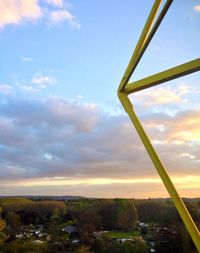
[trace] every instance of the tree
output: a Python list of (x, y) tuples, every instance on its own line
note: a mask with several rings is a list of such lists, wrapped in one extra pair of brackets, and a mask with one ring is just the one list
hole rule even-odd
[(92, 234), (95, 231), (100, 230), (101, 226), (101, 221), (96, 208), (94, 207), (88, 207), (87, 209), (80, 213), (80, 216), (78, 222), (78, 228), (80, 236), (83, 241), (88, 242), (91, 240)]
[(7, 238), (7, 237), (3, 231), (5, 229), (6, 225), (5, 221), (4, 221), (1, 217), (2, 208), (0, 206), (0, 245), (2, 245)]
[(8, 225), (14, 228), (17, 228), (20, 224), (20, 218), (19, 214), (17, 214), (13, 212), (8, 212), (5, 217), (6, 223)]
[(136, 253), (145, 253), (149, 252), (147, 250), (147, 244), (144, 240), (140, 240), (140, 239), (136, 241), (133, 245), (133, 252)]
[(37, 245), (33, 243), (30, 241), (23, 241), (23, 244), (22, 242), (18, 240), (14, 240), (8, 244), (6, 243), (3, 247), (3, 252), (6, 253), (42, 253), (46, 252), (47, 248), (47, 245), (45, 244)]
[(93, 253), (88, 246), (81, 245), (83, 246), (79, 246), (76, 250), (75, 253)]
[(93, 244), (92, 246), (92, 250), (93, 249), (95, 253), (104, 253), (104, 244), (102, 240), (100, 239), (96, 239)]
[(104, 228), (108, 230), (118, 230), (131, 231), (135, 229), (137, 220), (137, 211), (133, 202), (134, 201), (128, 200), (117, 199), (115, 200), (109, 200), (104, 202), (100, 208), (100, 211), (99, 211), (103, 225)]

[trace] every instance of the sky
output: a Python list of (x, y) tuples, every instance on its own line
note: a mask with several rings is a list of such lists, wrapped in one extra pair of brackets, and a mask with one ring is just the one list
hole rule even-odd
[[(0, 151), (0, 195), (72, 195), (109, 198), (118, 197), (131, 198), (170, 197), (162, 183), (135, 130), (117, 98), (117, 88), (131, 56), (152, 5), (154, 1), (138, 0), (108, 0), (95, 1), (89, 0), (5, 0), (0, 2)], [(182, 197), (200, 197), (200, 106), (199, 102), (200, 92), (200, 73), (197, 72), (130, 96), (136, 111), (165, 167)], [(200, 0), (176, 0), (172, 5), (130, 80), (137, 80), (183, 63), (199, 58), (200, 24)]]

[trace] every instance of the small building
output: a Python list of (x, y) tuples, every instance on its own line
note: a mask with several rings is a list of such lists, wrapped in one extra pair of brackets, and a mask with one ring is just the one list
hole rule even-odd
[(19, 239), (20, 239), (24, 238), (24, 234), (16, 234), (16, 236), (15, 237)]
[(130, 242), (134, 242), (134, 240), (130, 238), (117, 238), (116, 241), (122, 244), (123, 243), (129, 241)]
[(62, 231), (70, 234), (77, 232), (77, 230), (75, 226), (73, 226), (69, 225), (69, 226), (63, 228)]
[(74, 239), (71, 241), (73, 245), (78, 245), (80, 241), (78, 240), (80, 239)]
[(93, 236), (97, 239), (101, 237), (102, 237), (102, 235), (107, 233), (110, 231), (94, 231), (93, 234)]

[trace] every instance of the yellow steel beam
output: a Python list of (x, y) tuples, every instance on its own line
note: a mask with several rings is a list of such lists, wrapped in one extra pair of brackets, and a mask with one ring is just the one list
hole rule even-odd
[(129, 63), (127, 68), (120, 83), (118, 90), (121, 91), (124, 89), (127, 83), (131, 76), (135, 66), (138, 56), (139, 56), (151, 29), (153, 22), (155, 18), (160, 5), (162, 1), (163, 0), (155, 0), (154, 4), (149, 15), (146, 23), (144, 27), (142, 32), (135, 49)]
[(138, 118), (128, 97), (128, 94), (134, 92), (162, 83), (187, 74), (192, 73), (200, 69), (200, 60), (198, 59), (181, 65), (146, 78), (143, 79), (130, 84), (127, 84), (133, 72), (157, 29), (169, 7), (172, 1), (173, 0), (168, 0), (162, 10), (152, 29), (151, 27), (154, 19), (158, 10), (161, 1), (155, 0), (154, 4), (145, 25), (139, 40), (130, 61), (118, 88), (118, 96), (125, 110), (128, 114), (140, 137), (155, 167), (163, 182), (175, 205), (190, 235), (199, 252), (200, 252), (200, 234), (187, 209), (185, 205), (176, 190), (172, 182), (159, 158), (155, 150), (143, 128)]
[[(174, 0), (167, 0), (161, 11), (152, 28), (151, 27), (155, 18), (157, 11), (158, 10), (151, 11), (151, 12), (148, 19), (152, 21), (147, 24), (145, 29), (145, 27), (144, 26), (143, 33), (143, 37), (141, 33), (141, 35), (133, 54), (130, 61), (128, 66), (126, 70), (126, 74), (124, 75), (122, 79), (119, 87), (119, 91), (123, 91), (126, 85), (137, 65), (144, 53), (154, 35), (163, 19), (168, 10), (171, 5), (173, 1)], [(158, 5), (154, 5), (152, 9), (156, 8), (160, 8), (159, 7)], [(138, 46), (141, 45), (143, 46), (139, 49), (141, 50), (137, 50), (137, 46)], [(144, 35), (145, 33), (146, 37)]]
[(156, 85), (160, 84), (164, 82), (169, 81), (174, 79), (200, 70), (200, 58), (197, 59), (186, 63), (164, 71), (145, 78), (131, 83), (128, 83), (125, 87), (124, 91), (127, 95), (128, 94), (142, 90)]
[(200, 253), (200, 234), (196, 226), (185, 205), (176, 190), (162, 163), (159, 158), (153, 146), (150, 141), (141, 124), (136, 114), (133, 109), (133, 107), (128, 97), (125, 93), (119, 93), (118, 95), (121, 102), (125, 110), (128, 114), (132, 122), (136, 129), (138, 134), (144, 145), (154, 165), (165, 186), (175, 205), (187, 229), (197, 248)]

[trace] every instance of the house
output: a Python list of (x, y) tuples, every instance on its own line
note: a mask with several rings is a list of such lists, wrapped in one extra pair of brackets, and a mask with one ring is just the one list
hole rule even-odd
[(36, 229), (41, 230), (44, 228), (44, 225), (39, 224), (41, 225), (36, 225)]
[(130, 242), (134, 242), (134, 240), (130, 238), (117, 238), (116, 241), (122, 244), (123, 243), (129, 241)]
[(69, 226), (63, 228), (62, 230), (63, 232), (67, 232), (67, 233), (71, 234), (75, 232), (77, 232), (77, 230), (75, 226), (73, 226), (69, 225)]
[(72, 239), (72, 244), (74, 245), (78, 245), (80, 241), (78, 239), (74, 239), (73, 241)]
[(148, 224), (143, 222), (139, 222), (139, 227), (143, 227), (141, 228), (145, 227), (148, 227), (149, 225)]
[(24, 237), (24, 234), (16, 234), (16, 236), (15, 237), (20, 239)]
[(103, 234), (110, 232), (108, 231), (95, 231), (94, 230), (93, 235), (96, 239), (100, 238)]

